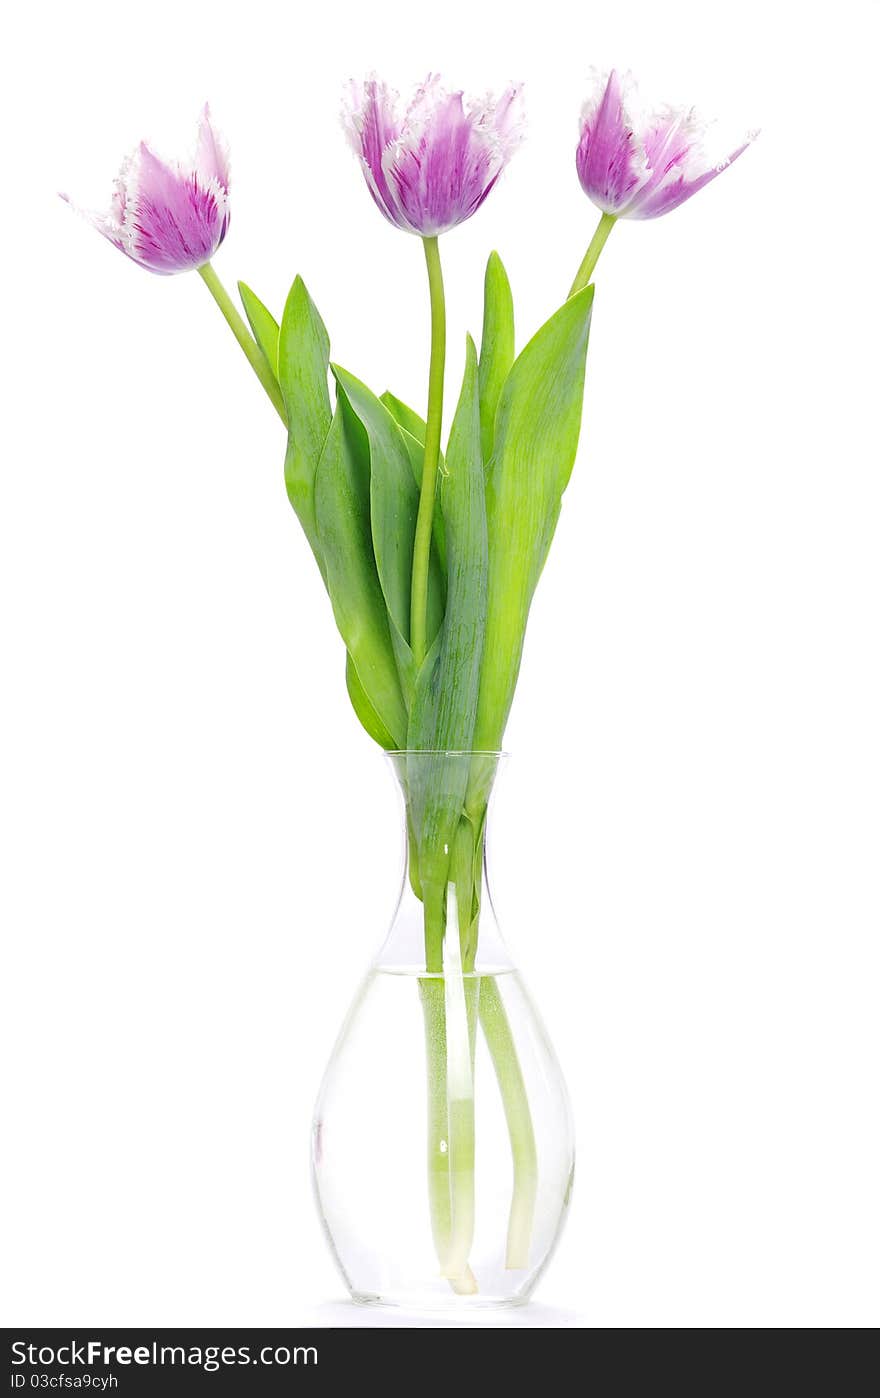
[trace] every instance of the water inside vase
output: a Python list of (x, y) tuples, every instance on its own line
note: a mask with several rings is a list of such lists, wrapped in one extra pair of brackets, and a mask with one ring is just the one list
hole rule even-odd
[[(509, 969), (430, 977), (410, 969), (380, 967), (369, 972), (346, 1020), (324, 1080), (313, 1126), (313, 1172), (321, 1216), (340, 1269), (355, 1299), (437, 1308), (517, 1303), (526, 1300), (552, 1251), (567, 1207), (573, 1172), (573, 1136), (565, 1086), (551, 1046), (518, 973)], [(436, 1042), (429, 1053), (428, 1037), (446, 1031), (444, 1101), (437, 1115)], [(505, 1095), (498, 1059), (506, 1054), (515, 1062), (520, 1091)], [(515, 1120), (519, 1101), (527, 1102), (528, 1122)]]

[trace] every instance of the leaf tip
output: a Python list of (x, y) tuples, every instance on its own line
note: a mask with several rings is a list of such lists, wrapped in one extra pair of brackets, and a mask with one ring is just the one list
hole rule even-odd
[(509, 279), (504, 265), (499, 253), (493, 249), (490, 253), (487, 261), (485, 279), (487, 284), (494, 280), (500, 281), (503, 286), (509, 291)]
[(287, 297), (285, 305), (285, 315), (295, 312), (303, 306), (314, 312), (314, 306), (301, 274), (296, 274)]

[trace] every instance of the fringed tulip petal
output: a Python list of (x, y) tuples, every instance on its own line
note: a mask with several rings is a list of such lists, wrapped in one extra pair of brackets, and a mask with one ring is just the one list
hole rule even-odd
[(399, 215), (383, 169), (383, 153), (390, 143), (397, 139), (400, 127), (397, 113), (399, 98), (395, 92), (373, 77), (362, 84), (352, 80), (347, 86), (343, 110), (343, 125), (352, 148), (360, 160), (367, 185), (374, 200), (381, 211), (392, 223), (399, 224)]
[(206, 105), (201, 116), (195, 160), (190, 165), (166, 164), (144, 142), (124, 163), (116, 182), (108, 214), (83, 211), (99, 232), (136, 263), (153, 272), (165, 275), (196, 269), (210, 260), (225, 237), (229, 221), (229, 164), (226, 149), (212, 125)]
[(604, 212), (617, 216), (625, 211), (633, 195), (642, 185), (648, 169), (645, 150), (634, 129), (635, 120), (629, 106), (633, 84), (628, 74), (622, 82), (614, 71), (599, 85), (594, 85), (594, 92), (584, 105), (581, 118), (581, 134), (576, 156), (579, 178), (586, 193)]
[(205, 179), (214, 179), (226, 195), (228, 194), (230, 181), (229, 164), (229, 152), (226, 144), (212, 124), (209, 107), (206, 102), (200, 118), (194, 168)]
[(616, 218), (648, 219), (660, 216), (684, 202), (731, 164), (748, 146), (751, 136), (721, 162), (711, 162), (703, 150), (703, 139), (708, 125), (691, 109), (666, 108), (652, 116), (641, 118), (637, 110), (635, 85), (629, 73), (622, 81), (614, 70), (594, 83), (594, 91), (583, 107), (576, 163), (581, 184), (590, 199), (604, 212)]
[(522, 132), (520, 88), (510, 86), (498, 100), (466, 101), (462, 92), (446, 93), (436, 75), (431, 77), (419, 88), (403, 116), (399, 116), (397, 95), (376, 79), (349, 85), (343, 121), (351, 143), (360, 159), (370, 193), (381, 210), (394, 225), (425, 237), (440, 235), (470, 217), (483, 203), (520, 141)]
[(649, 219), (657, 217), (677, 207), (713, 180), (745, 151), (751, 142), (751, 137), (739, 145), (733, 152), (717, 163), (708, 163), (699, 147), (692, 147), (680, 158), (673, 160), (668, 157), (657, 166), (657, 176), (639, 192), (628, 212), (628, 216), (637, 219)]

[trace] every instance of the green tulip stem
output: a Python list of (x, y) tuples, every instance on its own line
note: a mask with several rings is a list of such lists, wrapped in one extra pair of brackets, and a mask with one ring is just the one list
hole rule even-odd
[(603, 212), (577, 274), (569, 292), (569, 298), (588, 285), (590, 281), (597, 262), (612, 229), (617, 221), (616, 216)]
[(509, 1271), (528, 1267), (538, 1183), (537, 1149), (525, 1082), (498, 983), (494, 976), (485, 975), (480, 978), (479, 1019), (493, 1064), (507, 1122), (513, 1165), (513, 1188), (508, 1224), (506, 1267)]
[(462, 975), (460, 961), (442, 974), (422, 977), (420, 985), (425, 1031), (428, 1110), (427, 1163), (430, 1210), (433, 1236), (440, 1272), (457, 1294), (474, 1294), (478, 1288), (468, 1261), (473, 1240), (475, 1216), (474, 1169), (474, 1059), (479, 981)]
[(490, 1054), (503, 1105), (508, 1131), (513, 1169), (513, 1186), (508, 1222), (506, 1266), (509, 1270), (527, 1268), (529, 1261), (538, 1183), (537, 1149), (526, 1085), (498, 980), (492, 975), (474, 975), (479, 925), (479, 910), (482, 899), (482, 861), (485, 832), (485, 809), (475, 811), (476, 821), (464, 820), (460, 823), (453, 849), (453, 862), (459, 864), (456, 880), (460, 903), (469, 900), (471, 921), (462, 942), (462, 956), (465, 970), (477, 987), (479, 1023)]
[(474, 1236), (475, 1212), (475, 1110), (474, 1087), (475, 1046), (478, 982), (463, 973), (456, 889), (451, 883), (447, 889), (447, 935), (444, 945), (444, 1006), (446, 1026), (446, 1072), (448, 1119), (448, 1154), (450, 1178), (451, 1224), (448, 1249), (443, 1264), (443, 1275), (455, 1285), (465, 1282), (469, 1266), (468, 1260)]
[(287, 426), (287, 418), (279, 384), (270, 366), (209, 261), (198, 268), (199, 274), (216, 302), (256, 375), (285, 426)]
[(479, 1288), (468, 1261), (474, 1234), (475, 1103), (474, 1080), (477, 1022), (481, 1028), (496, 1077), (507, 1124), (513, 1170), (505, 1262), (507, 1270), (523, 1270), (529, 1266), (538, 1184), (538, 1158), (527, 1088), (501, 990), (500, 978), (474, 970), (482, 883), (480, 875), (484, 821), (461, 820), (452, 847), (450, 879), (446, 886), (424, 888), (427, 975), (420, 979), (426, 1050), (428, 1113), (427, 1163), (432, 1231), (441, 1274), (458, 1294), (475, 1294)]
[(417, 673), (425, 657), (427, 646), (427, 606), (428, 578), (437, 474), (439, 462), (442, 422), (446, 344), (446, 314), (442, 270), (437, 236), (423, 238), (429, 286), (431, 313), (431, 341), (428, 400), (422, 476), (413, 552), (410, 631), (410, 643)]

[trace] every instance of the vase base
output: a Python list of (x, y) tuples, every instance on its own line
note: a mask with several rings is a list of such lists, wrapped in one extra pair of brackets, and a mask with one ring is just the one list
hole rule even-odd
[(402, 1310), (427, 1314), (462, 1315), (476, 1311), (502, 1310), (523, 1307), (530, 1299), (528, 1295), (504, 1297), (473, 1295), (458, 1295), (450, 1291), (448, 1298), (441, 1295), (382, 1295), (351, 1290), (352, 1301), (359, 1306)]

